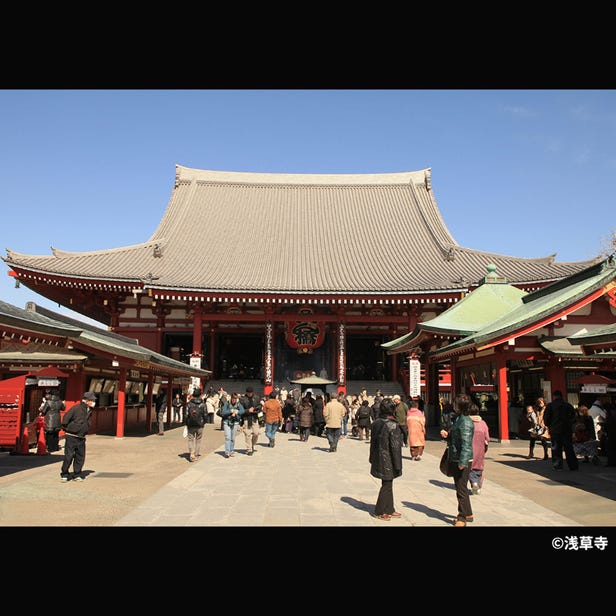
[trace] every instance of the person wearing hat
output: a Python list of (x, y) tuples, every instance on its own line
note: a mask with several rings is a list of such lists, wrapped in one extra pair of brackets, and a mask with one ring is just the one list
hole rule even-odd
[(262, 405), (254, 397), (254, 391), (252, 387), (248, 386), (245, 391), (245, 395), (241, 398), (240, 402), (245, 412), (240, 422), (241, 427), (243, 432), (246, 444), (246, 451), (247, 455), (252, 456), (255, 450), (255, 446), (258, 440), (260, 430), (258, 418), (258, 413), (262, 410)]
[(205, 404), (201, 397), (202, 393), (201, 388), (194, 388), (191, 398), (186, 405), (185, 418), (185, 422), (187, 429), (187, 436), (189, 459), (190, 462), (194, 462), (200, 455), (200, 447), (203, 434), (203, 427), (207, 420), (207, 412)]
[[(78, 481), (83, 481), (82, 471), (86, 454), (86, 437), (89, 431), (91, 418), (96, 402), (96, 394), (88, 391), (83, 394), (81, 402), (74, 405), (67, 411), (62, 419), (61, 426), (65, 433), (64, 460), (61, 469), (61, 482), (67, 482), (71, 479)], [(73, 465), (73, 475), (68, 471)]]

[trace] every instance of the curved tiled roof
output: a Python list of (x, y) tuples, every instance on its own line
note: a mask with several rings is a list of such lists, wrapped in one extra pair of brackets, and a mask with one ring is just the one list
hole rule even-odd
[(426, 335), (441, 334), (447, 336), (467, 336), (475, 333), (519, 304), (521, 299), (527, 292), (507, 283), (507, 280), (497, 275), (492, 264), (487, 266), (489, 274), (485, 278), (485, 282), (445, 311), (430, 320), (418, 323), (414, 330), (400, 337), (382, 344), (381, 347), (389, 354), (394, 354), (410, 351), (418, 347)]
[[(592, 294), (600, 290), (604, 291), (607, 285), (611, 286), (616, 279), (616, 260), (611, 256), (606, 259), (591, 266), (585, 270), (532, 293), (521, 295), (517, 305), (469, 336), (460, 339), (431, 353), (434, 356), (438, 355), (443, 356), (461, 349), (491, 345), (500, 339), (510, 336), (515, 337), (517, 332), (530, 327), (540, 327), (536, 325), (547, 320), (557, 320), (556, 315), (565, 314), (577, 308), (581, 300), (592, 301)], [(569, 341), (574, 344), (581, 344), (572, 336)]]
[(468, 249), (457, 244), (444, 223), (431, 188), (430, 169), (412, 172), (381, 174), (283, 174), (224, 172), (194, 169), (177, 165), (175, 184), (164, 215), (150, 240), (141, 244), (91, 252), (71, 252), (54, 248), (51, 256), (24, 255), (7, 249), (6, 263), (17, 268), (66, 277), (139, 283), (150, 278), (152, 288), (191, 291), (306, 293), (397, 293), (462, 289), (484, 276), (486, 263), (494, 263), (501, 274), (514, 284), (551, 281), (573, 274), (594, 262), (557, 263), (553, 257), (521, 258)]

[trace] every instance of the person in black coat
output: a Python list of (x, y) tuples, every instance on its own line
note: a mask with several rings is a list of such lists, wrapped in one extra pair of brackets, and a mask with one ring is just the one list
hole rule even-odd
[(319, 394), (316, 397), (313, 406), (313, 426), (314, 434), (320, 438), (323, 434), (325, 423), (323, 413), (323, 409), (324, 405), (323, 396)]
[(46, 398), (41, 406), (40, 411), (45, 420), (45, 432), (46, 448), (49, 453), (59, 451), (59, 433), (61, 426), (61, 411), (65, 410), (65, 404), (60, 398), (58, 390), (53, 390)]
[(156, 415), (156, 419), (158, 423), (158, 436), (164, 436), (164, 416), (167, 411), (167, 405), (166, 392), (162, 390), (158, 395), (155, 402)]
[(363, 440), (365, 433), (365, 438), (368, 442), (370, 439), (370, 427), (372, 422), (371, 411), (368, 400), (364, 400), (360, 406), (356, 413), (356, 418), (359, 440)]
[(372, 476), (381, 479), (381, 485), (374, 511), (374, 516), (381, 520), (389, 521), (392, 517), (397, 518), (402, 515), (394, 509), (393, 484), (393, 479), (402, 475), (402, 434), (394, 415), (395, 407), (391, 399), (385, 399), (379, 405), (379, 416), (372, 426), (369, 461), (371, 465), (370, 472)]
[(579, 470), (579, 464), (573, 446), (572, 437), (573, 429), (576, 413), (572, 405), (563, 400), (562, 392), (554, 390), (553, 400), (547, 406), (544, 415), (544, 423), (548, 428), (550, 433), (552, 446), (552, 461), (554, 469), (558, 471), (563, 469), (563, 452), (564, 452), (569, 470)]
[[(67, 411), (62, 419), (61, 426), (65, 433), (64, 460), (61, 469), (61, 482), (68, 482), (71, 478), (77, 481), (83, 481), (82, 471), (86, 453), (86, 437), (89, 431), (91, 418), (96, 401), (96, 394), (92, 392), (85, 392), (80, 403), (74, 405)], [(68, 472), (73, 464), (73, 476)]]
[(605, 450), (607, 457), (607, 466), (611, 467), (616, 466), (616, 405), (610, 403), (605, 404), (606, 417), (603, 423), (602, 431), (604, 431), (606, 436), (605, 443)]
[(289, 395), (283, 407), (283, 423), (279, 430), (282, 432), (292, 432), (293, 419), (296, 411), (296, 405), (293, 396)]

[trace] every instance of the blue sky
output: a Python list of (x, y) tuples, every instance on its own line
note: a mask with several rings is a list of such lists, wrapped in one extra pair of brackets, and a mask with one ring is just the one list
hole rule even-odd
[[(3, 254), (6, 248), (29, 254), (50, 254), (50, 246), (78, 252), (138, 244), (150, 238), (163, 214), (173, 187), (176, 164), (209, 170), (285, 173), (390, 173), (431, 168), (433, 192), (447, 227), (461, 246), (525, 258), (555, 254), (558, 261), (583, 261), (599, 254), (616, 228), (616, 90), (282, 90), (25, 90), (0, 90), (0, 172)], [(17, 289), (2, 262), (0, 299), (23, 308), (28, 301), (77, 317), (26, 288)], [(205, 238), (209, 230), (207, 221), (202, 222)]]

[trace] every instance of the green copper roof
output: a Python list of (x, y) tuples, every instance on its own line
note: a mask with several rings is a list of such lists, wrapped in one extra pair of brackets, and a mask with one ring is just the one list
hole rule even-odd
[(419, 343), (422, 332), (445, 335), (466, 336), (476, 332), (509, 311), (520, 303), (520, 298), (528, 293), (507, 283), (506, 279), (498, 276), (494, 265), (490, 264), (486, 266), (488, 271), (481, 285), (458, 302), (442, 313), (431, 320), (417, 324), (414, 331), (381, 345), (386, 350), (400, 349), (411, 346), (414, 339)]
[(478, 331), (434, 352), (434, 355), (441, 355), (460, 348), (484, 345), (510, 334), (515, 336), (516, 332), (568, 309), (588, 295), (601, 288), (616, 278), (616, 260), (613, 255), (603, 261), (590, 267), (583, 271), (537, 291), (522, 296), (516, 306)]

